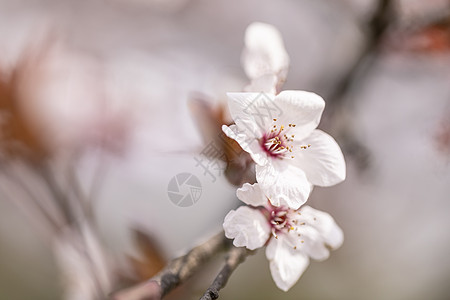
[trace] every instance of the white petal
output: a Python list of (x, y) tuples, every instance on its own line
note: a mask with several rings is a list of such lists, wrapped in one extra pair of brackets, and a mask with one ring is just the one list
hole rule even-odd
[[(300, 140), (310, 135), (313, 130), (318, 126), (325, 106), (325, 101), (318, 95), (314, 93), (303, 91), (288, 91), (283, 91), (275, 97), (275, 101), (282, 111), (279, 122), (280, 125), (284, 125), (285, 129), (289, 130), (289, 135), (294, 134), (297, 140)], [(295, 127), (288, 127), (288, 124), (295, 124)]]
[(287, 161), (283, 167), (282, 162), (278, 163), (270, 163), (264, 166), (256, 165), (256, 177), (262, 191), (269, 199), (271, 203), (275, 206), (285, 205), (293, 209), (297, 209), (306, 202), (309, 196), (311, 189), (310, 183), (307, 181), (305, 173), (300, 169), (293, 166)]
[(245, 47), (242, 56), (242, 64), (246, 74), (251, 80), (267, 74), (282, 74), (285, 78), (289, 64), (289, 57), (285, 49), (282, 37), (279, 31), (274, 26), (263, 23), (256, 22), (249, 25), (246, 30), (245, 37)]
[[(313, 227), (308, 225), (304, 225), (297, 231), (291, 231), (286, 235), (286, 239), (288, 239), (291, 243), (292, 247), (296, 246), (298, 251), (300, 251), (309, 257), (315, 260), (322, 261), (329, 257), (330, 253), (325, 244), (324, 239), (318, 230)], [(298, 234), (302, 234), (299, 238)]]
[(314, 130), (311, 135), (299, 142), (305, 145), (312, 145), (308, 148), (302, 149), (298, 146), (295, 147), (294, 156), (296, 157), (291, 161), (294, 164), (305, 172), (308, 179), (312, 184), (322, 186), (330, 186), (338, 183), (344, 180), (346, 176), (346, 167), (344, 157), (339, 146), (331, 136), (320, 130)]
[(253, 184), (245, 183), (242, 187), (238, 189), (236, 193), (238, 198), (242, 201), (247, 204), (255, 207), (259, 206), (263, 206), (267, 204), (267, 198), (262, 192), (258, 184), (258, 183)]
[(274, 118), (279, 118), (283, 111), (279, 105), (274, 100), (275, 96), (273, 94), (260, 92), (262, 93), (227, 93), (229, 100), (228, 102), (230, 113), (235, 123), (239, 126), (248, 127), (248, 129), (244, 128), (239, 128), (243, 130), (250, 130), (255, 137), (259, 138), (270, 129)]
[(223, 225), (226, 238), (234, 239), (233, 244), (237, 247), (242, 247), (244, 246), (251, 250), (253, 250), (262, 247), (266, 242), (270, 236), (271, 228), (266, 218), (259, 210), (244, 206), (238, 208), (236, 211), (232, 210), (226, 216)]
[(284, 291), (289, 290), (298, 280), (309, 265), (309, 258), (303, 253), (293, 248), (287, 240), (283, 236), (279, 236), (278, 239), (272, 238), (266, 249), (266, 256), (270, 263), (270, 268), (272, 276), (277, 286)]
[(342, 245), (344, 237), (343, 233), (341, 229), (336, 223), (334, 219), (327, 213), (313, 208), (309, 206), (303, 206), (300, 211), (301, 211), (302, 217), (306, 218), (306, 223), (311, 226), (318, 231), (324, 244), (328, 246), (332, 249), (337, 249)]
[(235, 125), (228, 126), (224, 125), (222, 127), (223, 132), (230, 138), (238, 142), (242, 149), (250, 154), (255, 163), (263, 165), (267, 163), (268, 159), (267, 155), (262, 148), (258, 140), (254, 137), (252, 133), (244, 130), (241, 130), (239, 126)]

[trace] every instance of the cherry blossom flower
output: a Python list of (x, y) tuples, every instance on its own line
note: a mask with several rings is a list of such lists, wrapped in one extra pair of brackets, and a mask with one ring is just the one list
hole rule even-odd
[(242, 188), (238, 189), (237, 194), (238, 198), (250, 206), (243, 206), (229, 212), (224, 221), (223, 225), (226, 237), (234, 239), (233, 244), (237, 247), (246, 247), (251, 250), (266, 246), (266, 256), (270, 263), (270, 271), (277, 286), (284, 291), (289, 290), (298, 280), (309, 264), (310, 258), (320, 261), (329, 258), (329, 249), (337, 249), (343, 242), (343, 233), (330, 215), (324, 212), (305, 206), (295, 210), (284, 206), (274, 207), (263, 193), (257, 183), (252, 185), (246, 183)]
[(286, 79), (289, 65), (289, 57), (285, 49), (283, 40), (281, 35), (277, 28), (272, 25), (258, 22), (254, 22), (247, 27), (244, 40), (245, 46), (241, 57), (242, 65), (246, 74), (251, 82), (244, 90), (249, 91), (275, 93), (279, 89)]
[(316, 94), (303, 91), (283, 91), (277, 95), (262, 93), (229, 93), (229, 109), (235, 125), (221, 127), (227, 136), (237, 141), (244, 150), (249, 153), (256, 164), (256, 179), (264, 193), (268, 196), (272, 205), (277, 206), (283, 205), (296, 209), (306, 202), (313, 185), (324, 186), (331, 186), (344, 180), (346, 175), (346, 168), (344, 158), (339, 146), (331, 136), (322, 131), (317, 129), (325, 104), (324, 100)]

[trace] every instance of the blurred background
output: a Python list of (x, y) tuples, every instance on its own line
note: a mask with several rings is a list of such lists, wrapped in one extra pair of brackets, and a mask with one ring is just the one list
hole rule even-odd
[[(0, 0), (0, 168), (0, 299), (101, 299), (102, 295), (150, 278), (168, 261), (220, 231), (225, 213), (239, 205), (234, 187), (223, 173), (208, 174), (195, 160), (207, 145), (208, 120), (226, 103), (226, 91), (241, 91), (249, 83), (240, 63), (246, 26), (256, 21), (272, 24), (280, 30), (291, 62), (284, 89), (300, 89), (318, 92), (328, 102), (320, 127), (333, 135), (341, 146), (347, 161), (347, 181), (330, 188), (314, 188), (309, 205), (330, 213), (344, 230), (345, 244), (325, 262), (311, 264), (298, 283), (287, 294), (275, 288), (263, 250), (248, 259), (234, 273), (219, 299), (450, 299), (450, 258), (450, 47), (450, 2), (442, 0), (314, 0), (253, 1), (157, 0)], [(172, 299), (198, 299), (213, 280), (221, 261), (216, 261), (167, 298)], [(179, 205), (170, 194), (172, 178), (184, 173), (196, 176), (201, 193), (187, 205)]]

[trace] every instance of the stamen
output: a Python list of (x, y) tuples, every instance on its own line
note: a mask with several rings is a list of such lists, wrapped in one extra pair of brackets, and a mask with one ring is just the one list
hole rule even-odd
[[(289, 157), (284, 155), (286, 151), (292, 152), (293, 146), (289, 143), (293, 142), (294, 135), (288, 135), (288, 130), (284, 131), (286, 129), (284, 125), (280, 124), (280, 126), (274, 125), (267, 134), (263, 135), (260, 141), (262, 147), (269, 156), (282, 159)], [(289, 127), (292, 127), (293, 124), (289, 124)], [(275, 117), (273, 120), (276, 121)]]

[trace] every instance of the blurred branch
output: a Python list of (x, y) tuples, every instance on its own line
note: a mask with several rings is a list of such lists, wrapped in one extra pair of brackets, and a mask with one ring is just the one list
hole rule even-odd
[[(366, 24), (366, 40), (364, 46), (352, 65), (342, 77), (337, 82), (334, 89), (327, 98), (330, 100), (327, 104), (327, 108), (324, 112), (324, 116), (322, 125), (326, 130), (334, 133), (338, 139), (342, 141), (342, 148), (345, 153), (353, 157), (359, 169), (364, 169), (368, 164), (370, 155), (369, 151), (359, 140), (353, 132), (352, 118), (347, 116), (348, 112), (346, 110), (342, 110), (345, 105), (353, 99), (349, 96), (350, 92), (362, 76), (372, 65), (383, 41), (388, 28), (390, 27), (394, 20), (394, 1), (390, 0), (379, 0), (373, 16)], [(340, 116), (339, 121), (336, 116)]]
[(46, 161), (41, 162), (43, 163), (32, 164), (34, 170), (44, 181), (49, 191), (53, 197), (56, 203), (59, 207), (65, 218), (68, 224), (77, 224), (75, 215), (69, 201), (69, 198), (60, 187), (55, 177), (51, 168)]
[[(37, 212), (41, 216), (40, 221), (45, 223), (47, 228), (51, 231), (51, 235), (56, 234), (59, 230), (62, 224), (61, 225), (57, 218), (56, 220), (48, 210), (40, 201), (36, 196), (36, 192), (32, 190), (21, 177), (16, 174), (9, 163), (10, 162), (2, 162), (1, 165), (1, 169), (5, 175), (5, 178), (22, 190), (29, 198), (30, 201), (23, 201), (23, 205), (30, 206), (31, 210)], [(10, 198), (9, 200), (13, 203), (15, 202), (12, 196), (8, 197), (3, 189), (4, 197)]]
[(223, 231), (206, 242), (192, 249), (185, 255), (170, 261), (166, 267), (154, 277), (146, 282), (115, 293), (112, 295), (112, 299), (117, 300), (157, 300), (162, 299), (165, 295), (192, 276), (193, 274), (216, 254), (226, 248), (231, 243), (227, 238), (226, 240)]
[(341, 80), (337, 82), (335, 89), (333, 90), (328, 98), (331, 100), (325, 112), (330, 116), (335, 113), (336, 108), (343, 102), (349, 98), (346, 95), (355, 81), (363, 67), (368, 68), (369, 66), (366, 62), (379, 48), (382, 39), (387, 29), (393, 21), (394, 17), (393, 0), (380, 0), (371, 20), (367, 23), (367, 29), (366, 42), (362, 50), (359, 55), (355, 60), (353, 65), (349, 69), (345, 75), (341, 77)]
[(83, 218), (90, 221), (91, 223), (95, 222), (94, 210), (92, 206), (93, 202), (84, 192), (78, 177), (76, 173), (75, 166), (74, 164), (70, 164), (66, 172), (67, 180), (76, 200), (77, 205)]
[(245, 260), (247, 256), (254, 252), (249, 250), (244, 247), (231, 247), (228, 253), (225, 264), (211, 285), (207, 290), (200, 300), (213, 300), (219, 298), (219, 290), (223, 288), (232, 274), (239, 264), (240, 264)]

